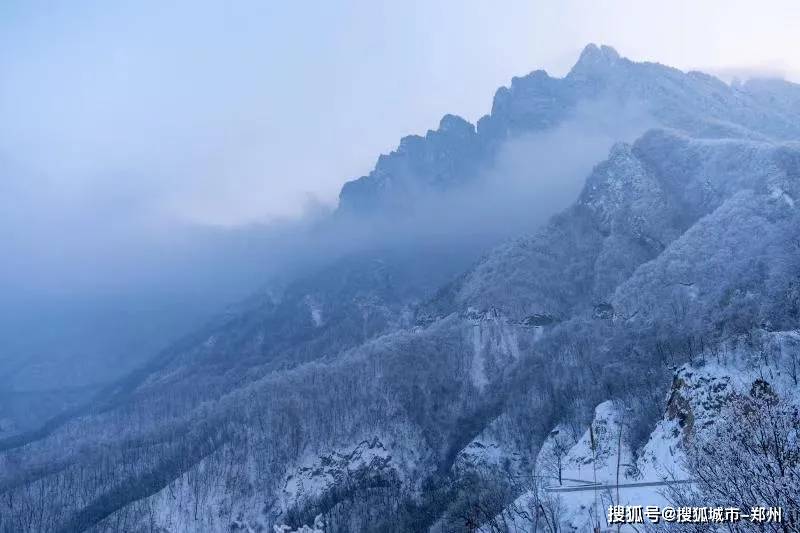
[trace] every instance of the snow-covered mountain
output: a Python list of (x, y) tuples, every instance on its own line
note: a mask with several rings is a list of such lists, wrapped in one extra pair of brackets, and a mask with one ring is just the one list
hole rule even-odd
[(781, 140), (796, 139), (800, 136), (800, 118), (798, 110), (800, 87), (787, 82), (758, 80), (732, 86), (701, 72), (685, 73), (657, 63), (636, 63), (622, 57), (612, 48), (590, 44), (583, 51), (578, 61), (565, 78), (553, 78), (541, 69), (513, 80), (509, 87), (500, 88), (495, 95), (491, 112), (473, 125), (456, 116), (446, 115), (441, 121), (439, 128), (422, 136), (411, 135), (402, 139), (396, 151), (380, 157), (374, 170), (368, 175), (345, 184), (340, 195), (340, 206), (346, 210), (373, 210), (402, 207), (432, 191), (450, 188), (453, 184), (476, 179), (491, 165), (498, 150), (508, 139), (553, 128), (573, 117), (580, 108), (588, 103), (603, 104), (598, 113), (618, 111), (619, 106), (637, 106), (654, 118), (658, 124), (704, 137), (734, 137)]
[[(787, 469), (771, 487), (779, 498), (797, 488), (798, 454), (790, 407), (796, 404), (800, 294), (800, 118), (800, 87), (779, 81), (727, 85), (711, 76), (622, 59), (612, 48), (589, 45), (565, 79), (534, 72), (497, 91), (491, 113), (474, 125), (447, 115), (436, 132), (404, 138), (396, 151), (379, 159), (374, 172), (343, 187), (339, 211), (330, 222), (379, 219), (380, 227), (434, 198), (438, 210), (448, 209), (448, 199), (484, 179), (509, 141), (585, 118), (586, 104), (612, 124), (617, 110), (634, 106), (652, 118), (652, 127), (632, 142), (617, 142), (590, 172), (576, 200), (535, 232), (495, 246), (467, 268), (465, 252), (455, 259), (392, 232), (382, 247), (357, 251), (270, 294), (258, 294), (106, 391), (90, 408), (31, 433), (0, 441), (0, 528), (4, 531), (259, 531), (316, 524), (329, 531), (553, 530), (553, 513), (562, 510), (563, 525), (583, 532), (591, 515), (603, 517), (599, 504), (653, 498), (699, 501), (708, 495), (702, 483), (665, 495), (648, 490), (547, 492), (577, 480), (609, 485), (694, 478), (712, 463), (702, 449), (707, 442), (727, 451), (716, 457), (738, 457), (738, 441), (720, 437), (733, 413), (767, 409), (790, 430), (779, 451)], [(768, 505), (740, 498), (730, 505)]]

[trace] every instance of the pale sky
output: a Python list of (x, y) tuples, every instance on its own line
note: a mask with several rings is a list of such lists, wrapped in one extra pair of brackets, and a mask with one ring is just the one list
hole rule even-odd
[(564, 76), (585, 44), (592, 42), (613, 45), (623, 56), (723, 74), (761, 72), (800, 81), (800, 3), (796, 1), (673, 0), (669, 1), (615, 0), (502, 1), (448, 0), (275, 2), (269, 1), (100, 1), (7, 1), (0, 4), (0, 207), (0, 222), (22, 229), (29, 225), (86, 227), (109, 220), (124, 225), (127, 217), (149, 223), (163, 219), (227, 226), (297, 215), (311, 202), (334, 203), (341, 183), (370, 171), (378, 155), (394, 149), (401, 136), (435, 128), (442, 114), (455, 113), (473, 121), (489, 111), (494, 90), (516, 76), (541, 68), (556, 76)]

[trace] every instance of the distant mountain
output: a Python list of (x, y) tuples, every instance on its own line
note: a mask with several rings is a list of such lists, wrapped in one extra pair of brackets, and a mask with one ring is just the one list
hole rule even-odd
[[(278, 293), (256, 295), (205, 329), (200, 330), (100, 396), (90, 409), (45, 431), (0, 441), (0, 529), (4, 531), (258, 531), (322, 524), (326, 531), (509, 531), (517, 519), (524, 530), (535, 531), (540, 506), (528, 505), (558, 475), (585, 476), (584, 467), (606, 484), (656, 475), (650, 469), (657, 454), (661, 466), (685, 466), (691, 473), (712, 462), (691, 442), (702, 433), (704, 441), (738, 454), (718, 433), (725, 428), (707, 406), (720, 410), (793, 404), (792, 379), (795, 330), (800, 327), (800, 87), (782, 82), (755, 82), (732, 86), (702, 74), (621, 58), (612, 48), (588, 46), (570, 73), (556, 80), (539, 70), (498, 91), (490, 114), (475, 126), (447, 115), (437, 131), (405, 139), (368, 174), (342, 188), (340, 210), (330, 223), (356, 216), (402, 226), (402, 214), (434, 195), (442, 210), (459, 189), (482, 179), (507, 142), (587, 116), (576, 111), (591, 102), (594, 114), (614, 124), (614, 111), (641, 106), (657, 125), (631, 143), (616, 143), (605, 160), (598, 161), (574, 203), (535, 232), (489, 249), (467, 268), (468, 252), (449, 259), (432, 241), (411, 242), (401, 232), (388, 233), (381, 247), (357, 250), (309, 276), (299, 276)], [(759, 383), (752, 403), (721, 399), (713, 382), (696, 383), (698, 374), (726, 375), (752, 388), (757, 375), (770, 372), (774, 400), (765, 400)], [(564, 524), (582, 528), (579, 499), (549, 499), (549, 512), (560, 502), (571, 510)], [(663, 453), (667, 442), (683, 440), (670, 465)], [(769, 487), (795, 487), (793, 477)], [(736, 363), (720, 355), (735, 349)], [(596, 429), (600, 447), (590, 450)]]
[(583, 103), (600, 102), (612, 111), (615, 105), (636, 105), (653, 116), (661, 127), (675, 128), (695, 136), (712, 138), (737, 137), (780, 140), (800, 137), (799, 86), (787, 82), (755, 80), (734, 87), (699, 71), (686, 73), (657, 63), (637, 63), (621, 57), (612, 47), (589, 44), (583, 51), (578, 61), (565, 78), (553, 78), (541, 69), (513, 80), (510, 86), (499, 89), (495, 95), (491, 113), (481, 118), (475, 126), (456, 116), (446, 114), (437, 130), (428, 131), (424, 137), (413, 135), (403, 138), (397, 150), (381, 157), (370, 174), (345, 184), (340, 194), (340, 209), (346, 210), (376, 211), (406, 206), (418, 195), (454, 187), (479, 177), (481, 172), (490, 167), (499, 147), (510, 138), (553, 128), (570, 118)]

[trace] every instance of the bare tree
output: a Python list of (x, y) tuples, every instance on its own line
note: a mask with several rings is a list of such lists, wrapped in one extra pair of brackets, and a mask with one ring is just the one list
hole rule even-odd
[(551, 432), (549, 442), (544, 454), (543, 460), (545, 468), (554, 473), (558, 480), (559, 485), (563, 484), (562, 476), (565, 465), (565, 459), (570, 450), (575, 445), (575, 439), (562, 427)]
[(750, 392), (733, 398), (727, 410), (723, 412), (718, 428), (712, 436), (688, 450), (688, 468), (696, 483), (694, 487), (686, 485), (674, 487), (669, 493), (678, 505), (737, 507), (748, 510), (752, 507), (781, 507), (783, 511), (782, 522), (758, 523), (742, 521), (733, 526), (735, 531), (764, 531), (781, 532), (800, 531), (800, 517), (796, 514), (800, 506), (800, 447), (797, 440), (800, 435), (800, 415), (796, 406), (778, 396), (766, 382), (759, 379), (754, 383)]

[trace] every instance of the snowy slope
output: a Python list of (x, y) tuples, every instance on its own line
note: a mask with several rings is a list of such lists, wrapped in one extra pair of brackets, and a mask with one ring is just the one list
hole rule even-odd
[[(797, 198), (800, 161), (798, 145), (782, 139), (798, 135), (794, 91), (784, 86), (730, 87), (708, 76), (628, 61), (607, 48), (588, 47), (571, 74), (560, 81), (537, 71), (498, 91), (491, 114), (475, 127), (449, 116), (435, 133), (404, 140), (396, 153), (382, 157), (372, 174), (343, 189), (343, 211), (403, 205), (405, 193), (453, 187), (476, 176), (504, 139), (558, 125), (583, 100), (609, 97), (645, 101), (661, 122), (674, 129), (653, 129), (632, 144), (618, 143), (590, 174), (576, 202), (533, 235), (521, 237), (492, 250), (455, 280), (433, 255), (364, 254), (346, 258), (290, 283), (280, 295), (257, 295), (215, 323), (172, 348), (163, 358), (121, 384), (90, 410), (44, 434), (8, 443), (0, 454), (0, 531), (220, 531), (309, 526), (321, 514), (327, 531), (423, 531), (433, 527), (463, 530), (466, 523), (487, 525), (492, 516), (521, 527), (541, 503), (579, 531), (617, 495), (616, 488), (586, 489), (580, 484), (654, 483), (681, 476), (688, 443), (714, 428), (729, 391), (745, 391), (755, 375), (778, 376), (773, 387), (789, 392), (788, 355), (769, 356), (762, 365), (753, 355), (784, 353), (783, 349), (747, 351), (741, 341), (763, 332), (766, 346), (795, 349), (800, 300)], [(620, 487), (621, 502), (660, 501), (657, 487)], [(428, 303), (418, 303), (446, 279), (450, 280)], [(517, 496), (518, 506), (498, 515)], [(781, 95), (773, 106), (768, 95), (774, 90)], [(741, 351), (739, 360), (722, 355)]]
[[(675, 504), (673, 489), (689, 488), (693, 483), (681, 483), (692, 479), (688, 464), (687, 449), (695, 452), (708, 444), (715, 448), (717, 426), (731, 415), (726, 411), (734, 397), (751, 394), (757, 388), (768, 388), (793, 405), (800, 408), (800, 390), (796, 384), (794, 364), (800, 355), (800, 334), (796, 331), (762, 333), (757, 345), (763, 347), (754, 351), (752, 341), (741, 339), (715, 347), (702, 355), (702, 360), (694, 365), (687, 364), (676, 370), (662, 419), (658, 421), (647, 442), (634, 454), (628, 445), (626, 430), (619, 425), (623, 414), (610, 400), (597, 405), (591, 425), (576, 442), (566, 426), (556, 427), (541, 447), (533, 473), (538, 477), (535, 488), (524, 493), (499, 515), (483, 527), (482, 531), (532, 532), (537, 507), (557, 518), (565, 531), (589, 531), (598, 518), (602, 529), (617, 530), (608, 523), (607, 514), (610, 505), (663, 507)], [(635, 531), (633, 527), (622, 525), (621, 531)], [(558, 483), (560, 469), (562, 482)]]

